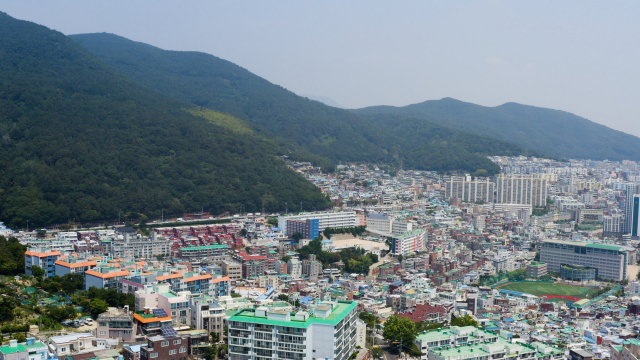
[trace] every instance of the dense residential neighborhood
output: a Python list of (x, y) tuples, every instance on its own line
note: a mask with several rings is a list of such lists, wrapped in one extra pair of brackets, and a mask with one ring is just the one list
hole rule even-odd
[(306, 210), (276, 214), (247, 213), (218, 218), (204, 212), (165, 220), (112, 225), (93, 229), (44, 229), (15, 231), (3, 226), (3, 236), (24, 247), (24, 273), (3, 280), (3, 286), (15, 300), (15, 311), (4, 319), (17, 321), (16, 310), (31, 325), (9, 333), (12, 339), (0, 349), (3, 359), (14, 353), (40, 359), (126, 358), (228, 359), (365, 359), (400, 355), (416, 359), (589, 358), (626, 359), (637, 356), (640, 304), (637, 229), (640, 169), (636, 162), (577, 161), (561, 162), (537, 158), (493, 157), (503, 172), (494, 177), (443, 175), (432, 172), (400, 171), (392, 174), (374, 165), (339, 165), (334, 173), (326, 174), (312, 164), (286, 160), (289, 166), (321, 189), (335, 205), (331, 211)]

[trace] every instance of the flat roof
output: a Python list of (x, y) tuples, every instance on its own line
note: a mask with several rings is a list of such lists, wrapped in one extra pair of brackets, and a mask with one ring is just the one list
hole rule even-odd
[(336, 307), (326, 319), (318, 318), (311, 316), (305, 321), (295, 320), (293, 312), (290, 321), (269, 320), (267, 317), (259, 317), (255, 315), (255, 309), (246, 309), (242, 310), (230, 318), (229, 321), (234, 321), (273, 325), (291, 327), (306, 328), (313, 324), (337, 325), (352, 310), (358, 306), (357, 302), (353, 301), (345, 301), (339, 300)]

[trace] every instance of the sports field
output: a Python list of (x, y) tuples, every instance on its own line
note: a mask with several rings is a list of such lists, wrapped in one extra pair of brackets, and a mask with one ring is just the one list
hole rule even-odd
[(538, 282), (512, 282), (496, 287), (501, 289), (527, 293), (538, 296), (555, 295), (558, 297), (564, 297), (568, 300), (571, 298), (579, 298), (577, 299), (591, 298), (595, 296), (598, 290), (590, 288), (575, 286), (561, 284)]

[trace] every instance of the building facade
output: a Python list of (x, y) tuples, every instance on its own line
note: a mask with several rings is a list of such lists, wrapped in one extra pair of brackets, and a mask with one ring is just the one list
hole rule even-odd
[(448, 199), (455, 198), (468, 203), (477, 202), (494, 203), (495, 183), (488, 181), (458, 181), (452, 180), (445, 183), (445, 198)]
[(357, 302), (351, 301), (322, 301), (313, 307), (313, 312), (300, 311), (293, 313), (287, 310), (282, 310), (262, 306), (255, 309), (245, 309), (230, 318), (228, 326), (229, 346), (229, 360), (241, 360), (250, 359), (255, 360), (280, 359), (303, 360), (326, 359), (347, 360), (356, 349), (356, 322), (358, 318)]
[(297, 215), (278, 216), (278, 225), (280, 229), (286, 229), (287, 227), (286, 221), (291, 220), (297, 220), (318, 219), (318, 231), (323, 231), (327, 228), (349, 228), (358, 226), (360, 223), (359, 219), (356, 217), (356, 213), (352, 211), (346, 211), (342, 212), (327, 212), (305, 213)]
[(547, 196), (547, 180), (539, 177), (530, 175), (512, 176), (501, 175), (496, 178), (496, 203), (519, 204), (528, 204), (534, 207), (542, 207), (546, 206)]
[(395, 255), (401, 255), (405, 256), (411, 253), (416, 253), (420, 251), (424, 251), (427, 238), (426, 231), (423, 229), (417, 229), (413, 231), (403, 234), (399, 236), (393, 237), (392, 243), (392, 247), (391, 252)]
[(598, 276), (604, 279), (612, 279), (616, 281), (620, 281), (626, 278), (629, 252), (636, 251), (632, 248), (616, 245), (606, 245), (558, 240), (546, 240), (541, 243), (540, 261), (547, 264), (548, 271), (551, 271), (560, 273), (562, 265), (579, 265), (591, 267), (598, 269)]
[(44, 273), (43, 278), (53, 277), (55, 274), (55, 263), (62, 254), (58, 251), (53, 251), (49, 249), (39, 248), (31, 249), (25, 252), (25, 275), (29, 276), (33, 276), (32, 271), (32, 266), (37, 266), (43, 269)]
[(286, 220), (286, 235), (290, 237), (296, 232), (301, 234), (303, 238), (308, 239), (314, 239), (319, 236), (319, 219), (308, 219), (304, 220)]

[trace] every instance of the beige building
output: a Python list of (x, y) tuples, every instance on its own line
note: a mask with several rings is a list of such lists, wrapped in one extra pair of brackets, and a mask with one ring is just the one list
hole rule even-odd
[(243, 278), (242, 277), (242, 268), (241, 264), (236, 262), (222, 261), (220, 265), (223, 271), (223, 275), (228, 276), (231, 280), (235, 280)]

